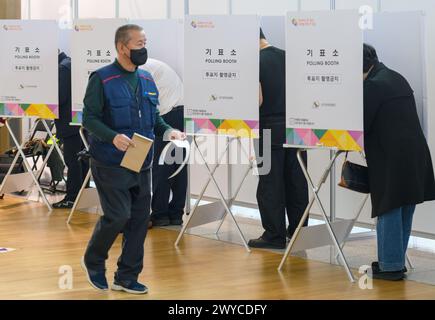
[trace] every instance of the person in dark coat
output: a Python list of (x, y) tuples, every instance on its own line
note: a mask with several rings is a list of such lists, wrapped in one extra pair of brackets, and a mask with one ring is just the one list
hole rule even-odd
[(71, 126), (72, 118), (71, 82), (71, 59), (64, 52), (60, 52), (58, 56), (59, 68), (59, 119), (55, 120), (56, 130), (56, 136), (61, 140), (63, 144), (64, 159), (68, 169), (66, 185), (66, 196), (60, 201), (53, 204), (53, 209), (68, 209), (72, 208), (78, 194), (86, 176), (89, 167), (87, 163), (78, 160), (77, 154), (84, 149), (84, 145), (81, 139), (79, 132), (80, 126)]
[(372, 207), (372, 218), (377, 218), (377, 228), (378, 262), (372, 262), (373, 278), (391, 280), (400, 280), (404, 278), (406, 252), (411, 232), (413, 216), (416, 205), (426, 201), (435, 200), (435, 181), (430, 151), (419, 121), (413, 91), (406, 79), (398, 73), (388, 68), (384, 64), (379, 62), (375, 48), (364, 44), (364, 127), (365, 149), (367, 160)]

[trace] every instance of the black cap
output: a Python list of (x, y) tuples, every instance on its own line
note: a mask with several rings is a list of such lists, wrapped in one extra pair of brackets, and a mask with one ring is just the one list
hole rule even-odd
[(379, 62), (378, 57), (376, 51), (374, 47), (368, 44), (364, 44), (363, 49), (363, 72), (366, 73), (369, 71), (372, 66)]

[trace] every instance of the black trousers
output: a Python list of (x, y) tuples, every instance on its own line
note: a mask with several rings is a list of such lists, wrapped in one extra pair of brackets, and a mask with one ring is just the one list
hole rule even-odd
[(115, 280), (136, 280), (143, 268), (144, 244), (147, 232), (150, 211), (151, 185), (151, 174), (150, 169), (137, 173), (121, 167), (111, 167), (105, 166), (92, 160), (91, 165), (92, 174), (97, 188), (104, 214), (97, 223), (85, 254), (85, 261), (90, 271), (99, 272), (105, 271), (105, 260), (107, 260), (109, 251), (120, 232), (123, 231), (122, 252), (117, 264), (118, 268), (115, 274)]
[(71, 201), (75, 201), (89, 169), (89, 165), (87, 163), (78, 160), (77, 154), (84, 149), (83, 143), (79, 135), (74, 135), (62, 139), (63, 143), (64, 158), (67, 168), (67, 172), (66, 193), (65, 200)]
[[(281, 244), (286, 244), (286, 232), (291, 237), (295, 231), (308, 204), (308, 185), (301, 168), (297, 159), (297, 149), (287, 148), (282, 147), (285, 140), (285, 124), (284, 119), (275, 119), (271, 118), (266, 120), (261, 119), (260, 124), (260, 130), (267, 129), (272, 131), (271, 161), (270, 172), (267, 174), (259, 176), (259, 182), (257, 190), (257, 200), (264, 230), (263, 238), (268, 241)], [(260, 144), (256, 149), (257, 154), (263, 156), (263, 152), (270, 152), (262, 149), (263, 139), (263, 134), (261, 134)], [(302, 156), (306, 165), (307, 162), (307, 156), (305, 151)], [(289, 224), (286, 231), (286, 216)], [(308, 223), (308, 219), (304, 223), (305, 227)]]
[[(187, 167), (184, 167), (182, 171), (175, 177), (169, 180), (167, 179), (178, 169), (179, 165), (175, 164), (167, 164), (159, 165), (158, 162), (162, 151), (168, 142), (163, 140), (162, 136), (156, 136), (154, 144), (154, 155), (152, 177), (153, 186), (152, 205), (152, 209), (151, 220), (181, 220), (184, 213), (184, 209), (186, 200), (187, 184)], [(179, 106), (161, 117), (172, 127), (184, 132), (184, 124), (183, 107)], [(172, 198), (170, 201), (170, 195), (172, 191)], [(183, 159), (176, 159), (181, 161)]]

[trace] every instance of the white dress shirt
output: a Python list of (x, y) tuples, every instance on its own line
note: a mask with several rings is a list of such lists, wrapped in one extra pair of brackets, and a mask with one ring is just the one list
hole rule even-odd
[(180, 78), (174, 70), (170, 66), (163, 62), (158, 60), (149, 58), (146, 63), (146, 64), (140, 67), (147, 71), (151, 74), (157, 86), (159, 93), (159, 107), (158, 107), (161, 116), (169, 112), (175, 107), (183, 104), (183, 84)]

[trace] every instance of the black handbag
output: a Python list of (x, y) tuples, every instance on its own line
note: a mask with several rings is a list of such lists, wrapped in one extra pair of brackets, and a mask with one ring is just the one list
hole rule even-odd
[(370, 193), (369, 184), (368, 171), (368, 167), (353, 163), (347, 160), (348, 152), (346, 154), (345, 160), (343, 164), (341, 175), (341, 180), (338, 185), (344, 188), (354, 191), (366, 194)]

